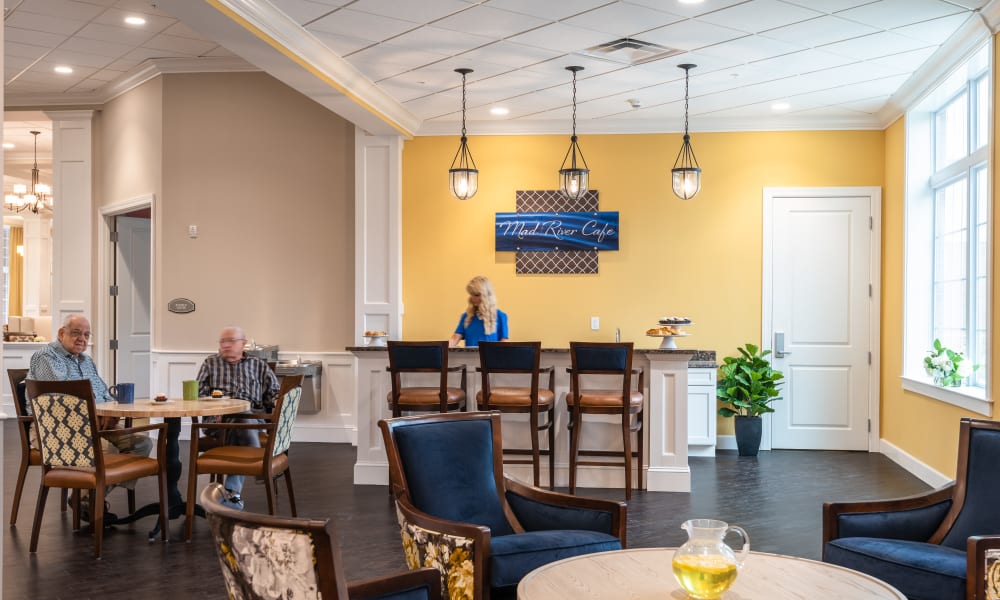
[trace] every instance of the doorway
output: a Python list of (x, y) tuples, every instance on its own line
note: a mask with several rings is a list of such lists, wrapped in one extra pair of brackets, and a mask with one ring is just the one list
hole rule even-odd
[(771, 418), (766, 420), (762, 447), (791, 449), (854, 450), (876, 451), (878, 442), (878, 376), (881, 189), (873, 187), (851, 188), (764, 188), (762, 347), (772, 350), (772, 365), (785, 374), (785, 382)]

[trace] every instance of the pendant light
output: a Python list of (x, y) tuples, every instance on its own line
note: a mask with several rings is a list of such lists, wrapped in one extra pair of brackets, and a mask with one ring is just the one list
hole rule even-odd
[(42, 210), (51, 208), (51, 186), (39, 182), (40, 176), (37, 161), (37, 139), (41, 131), (29, 131), (34, 137), (34, 160), (31, 172), (31, 185), (30, 189), (24, 184), (14, 184), (12, 194), (5, 195), (4, 206), (7, 210), (17, 213), (27, 209), (36, 214)]
[(699, 192), (701, 185), (701, 171), (690, 143), (690, 137), (688, 131), (688, 93), (689, 71), (698, 65), (692, 64), (681, 64), (677, 66), (685, 70), (685, 81), (684, 132), (683, 143), (672, 170), (672, 188), (675, 195), (683, 200), (690, 200)]
[[(570, 66), (565, 68), (573, 73), (572, 133), (570, 146), (563, 161), (560, 171), (560, 189), (568, 199), (578, 200), (589, 190), (589, 170), (581, 149), (579, 147), (576, 132), (576, 88), (577, 72), (584, 69), (580, 66)], [(579, 166), (577, 158), (579, 153)]]
[(473, 158), (467, 144), (466, 129), (466, 75), (474, 70), (466, 68), (459, 68), (454, 71), (462, 75), (462, 120), (461, 141), (459, 149), (454, 158), (449, 172), (450, 186), (451, 193), (460, 200), (466, 200), (472, 198), (478, 191), (478, 172)]

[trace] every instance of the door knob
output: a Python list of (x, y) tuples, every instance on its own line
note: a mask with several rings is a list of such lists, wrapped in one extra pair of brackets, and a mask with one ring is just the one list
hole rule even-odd
[(786, 356), (792, 353), (784, 350), (784, 340), (785, 336), (784, 332), (775, 332), (774, 337), (774, 358), (782, 358)]

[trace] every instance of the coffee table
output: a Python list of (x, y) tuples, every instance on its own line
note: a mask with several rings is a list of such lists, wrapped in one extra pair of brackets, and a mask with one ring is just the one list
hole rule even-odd
[[(606, 552), (579, 556), (548, 564), (529, 573), (519, 584), (517, 590), (517, 600), (578, 600), (627, 598), (633, 600), (683, 600), (690, 598), (673, 577), (672, 566), (674, 548), (649, 548)], [(722, 600), (869, 600), (882, 599), (905, 600), (905, 596), (890, 585), (863, 573), (821, 562), (788, 556), (756, 552), (751, 552), (732, 587), (723, 595)]]
[[(166, 475), (169, 510), (168, 517), (173, 519), (186, 513), (186, 505), (181, 495), (178, 484), (182, 469), (179, 457), (179, 439), (182, 417), (197, 417), (222, 415), (246, 412), (250, 410), (250, 403), (245, 400), (224, 398), (220, 399), (203, 398), (196, 400), (170, 399), (164, 402), (158, 402), (148, 399), (137, 399), (132, 403), (105, 402), (96, 404), (95, 411), (98, 416), (106, 416), (130, 418), (163, 418), (167, 425), (166, 453), (165, 460), (167, 467)], [(131, 515), (118, 519), (115, 524), (129, 523), (145, 516), (159, 514), (159, 502), (144, 506)], [(158, 533), (159, 523), (149, 535), (151, 540)]]

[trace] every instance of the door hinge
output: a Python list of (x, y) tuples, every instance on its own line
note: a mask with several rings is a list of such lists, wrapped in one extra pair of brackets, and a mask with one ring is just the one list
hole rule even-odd
[(117, 243), (119, 240), (119, 235), (118, 231), (111, 231), (110, 234), (110, 241), (113, 243)]
[(867, 430), (869, 434), (871, 431), (871, 419), (868, 419), (867, 422)]
[(872, 230), (873, 230), (873, 218), (871, 215), (869, 218), (869, 229)]
[(118, 285), (111, 285), (109, 289), (109, 295), (113, 297), (117, 297), (119, 292), (119, 288)]
[(870, 350), (867, 354), (867, 360), (869, 367), (872, 363), (872, 354)]
[(119, 343), (117, 339), (111, 339), (109, 343), (109, 349), (113, 351), (117, 351), (119, 346)]
[(868, 292), (869, 298), (872, 298), (873, 294), (873, 288), (872, 284), (868, 284)]

